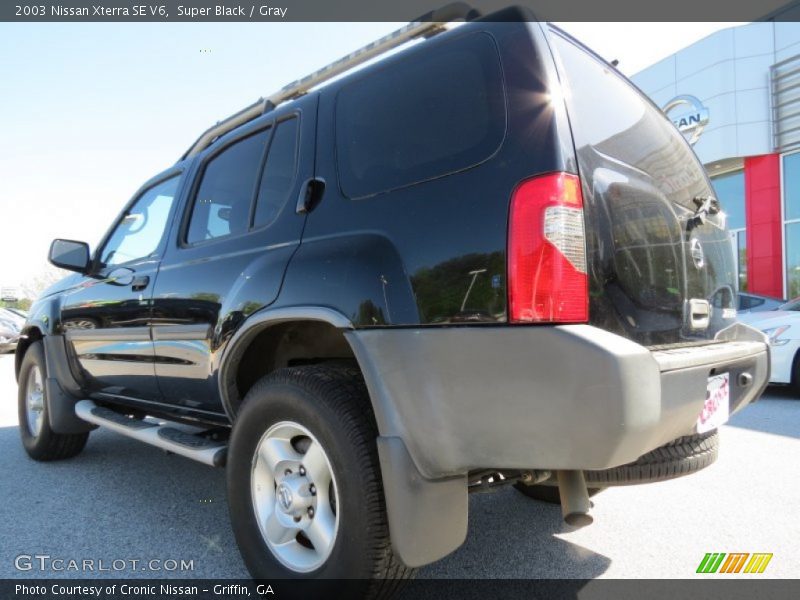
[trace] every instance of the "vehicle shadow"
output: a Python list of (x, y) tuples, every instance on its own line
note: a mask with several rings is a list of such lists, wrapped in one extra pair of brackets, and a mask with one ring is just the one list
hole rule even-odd
[(471, 495), (469, 529), (466, 543), (450, 556), (420, 571), (419, 577), (537, 579), (568, 578), (593, 578), (604, 572), (610, 563), (608, 558), (553, 536), (575, 530), (564, 523), (559, 506), (531, 499), (509, 487), (492, 492)]
[[(39, 578), (44, 576), (73, 578), (94, 577), (247, 578), (248, 574), (241, 560), (231, 531), (225, 493), (225, 472), (178, 456), (167, 456), (163, 451), (111, 432), (99, 430), (92, 433), (83, 454), (69, 460), (39, 464), (27, 457), (21, 446), (17, 427), (2, 427), (0, 433), (0, 521), (3, 525), (0, 537), (0, 578)], [(114, 560), (126, 561), (124, 569), (86, 572), (76, 570), (45, 572), (37, 570), (18, 571), (13, 560), (21, 554), (38, 554), (70, 560), (102, 559), (107, 567)], [(194, 561), (185, 571), (150, 570), (145, 563), (153, 559)], [(141, 561), (134, 566), (130, 559)]]
[(800, 395), (794, 387), (790, 385), (769, 385), (763, 395), (764, 398), (773, 399), (781, 399), (797, 401), (800, 400)]
[(732, 416), (727, 425), (734, 427), (800, 439), (800, 400), (795, 389), (787, 387), (770, 386), (759, 401), (746, 407), (738, 413)]
[[(421, 569), (415, 582), (402, 594), (402, 598), (479, 598), (492, 597), (515, 598), (577, 598), (579, 591), (591, 580), (606, 572), (612, 559), (586, 548), (558, 538), (556, 534), (572, 531), (563, 521), (560, 507), (528, 498), (509, 487), (491, 493), (475, 494), (470, 497), (470, 515), (468, 536), (464, 545), (445, 559)], [(424, 582), (431, 579), (451, 581), (440, 583)]]
[[(230, 527), (225, 491), (225, 473), (178, 456), (169, 456), (157, 449), (107, 431), (93, 431), (84, 453), (71, 460), (37, 464), (24, 453), (16, 427), (1, 427), (0, 432), (0, 521), (4, 525), (0, 543), (0, 578), (39, 577), (120, 577), (247, 578), (248, 574), (240, 558)], [(451, 579), (447, 584), (417, 582), (402, 597), (466, 598), (481, 590), (478, 579), (491, 578), (500, 586), (482, 592), (509, 597), (513, 581), (503, 583), (496, 580), (564, 579), (560, 582), (542, 582), (547, 597), (573, 598), (586, 582), (606, 571), (611, 559), (554, 536), (571, 529), (563, 523), (559, 507), (527, 498), (509, 488), (471, 496), (469, 532), (464, 546), (441, 561), (419, 570), (419, 580)], [(192, 570), (155, 573), (138, 567), (102, 572), (62, 571), (55, 573), (15, 570), (14, 560), (18, 555), (38, 553), (66, 559), (140, 560), (165, 559), (193, 561)], [(524, 584), (525, 597), (531, 598), (529, 584)]]

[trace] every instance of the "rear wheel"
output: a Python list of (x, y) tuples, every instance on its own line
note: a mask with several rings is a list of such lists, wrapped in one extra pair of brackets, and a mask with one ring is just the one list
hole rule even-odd
[(357, 369), (340, 366), (306, 366), (283, 369), (263, 378), (248, 392), (232, 432), (227, 469), (229, 505), (233, 529), (244, 561), (253, 577), (265, 579), (296, 578), (328, 580), (323, 583), (341, 593), (342, 580), (354, 580), (349, 585), (366, 589), (347, 591), (375, 597), (396, 589), (394, 580), (410, 577), (414, 572), (400, 563), (391, 549), (376, 444), (377, 431), (363, 380)]
[(30, 457), (39, 461), (49, 461), (70, 458), (80, 453), (86, 444), (89, 433), (71, 434), (60, 434), (53, 431), (49, 425), (45, 382), (47, 377), (46, 364), (41, 342), (33, 342), (27, 350), (20, 367), (18, 393), (18, 406), (19, 428), (23, 446)]

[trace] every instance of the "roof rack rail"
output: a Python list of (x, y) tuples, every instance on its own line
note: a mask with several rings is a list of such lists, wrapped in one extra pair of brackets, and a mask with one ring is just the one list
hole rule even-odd
[(361, 48), (302, 78), (290, 83), (266, 98), (262, 98), (206, 130), (184, 154), (181, 158), (182, 161), (199, 153), (219, 137), (275, 108), (280, 104), (303, 95), (312, 88), (371, 59), (387, 52), (414, 39), (422, 37), (430, 37), (444, 30), (444, 24), (458, 20), (468, 21), (479, 17), (480, 13), (464, 2), (454, 2), (438, 9), (428, 12), (409, 24)]

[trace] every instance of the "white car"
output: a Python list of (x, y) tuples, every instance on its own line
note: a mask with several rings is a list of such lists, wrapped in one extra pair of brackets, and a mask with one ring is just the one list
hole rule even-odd
[(740, 321), (759, 329), (769, 337), (771, 356), (771, 368), (770, 383), (787, 384), (795, 383), (800, 389), (800, 358), (796, 361), (800, 347), (800, 298), (796, 298), (780, 306), (777, 310), (770, 310), (762, 312), (753, 312), (739, 315)]

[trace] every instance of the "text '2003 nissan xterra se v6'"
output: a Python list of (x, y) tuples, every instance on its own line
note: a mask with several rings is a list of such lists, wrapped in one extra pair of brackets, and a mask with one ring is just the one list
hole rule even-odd
[[(766, 384), (770, 356), (764, 335), (736, 322), (733, 257), (723, 210), (690, 146), (659, 110), (609, 64), (555, 27), (529, 19), (520, 8), (480, 17), (456, 4), (440, 10), (251, 106), (206, 131), (179, 162), (143, 185), (93, 253), (82, 242), (55, 240), (50, 261), (77, 272), (49, 289), (34, 305), (16, 354), (21, 438), (31, 458), (50, 461), (79, 454), (92, 428), (99, 425), (181, 455), (226, 469), (232, 527), (248, 570), (259, 578), (398, 579), (460, 547), (467, 533), (468, 492), (507, 483), (534, 497), (558, 496), (569, 524), (590, 523), (588, 494), (604, 487), (661, 480), (698, 471), (716, 459), (719, 424), (758, 396)], [(420, 42), (346, 75), (342, 72), (379, 53), (423, 36)], [(457, 17), (467, 21), (455, 28), (442, 23)]]

